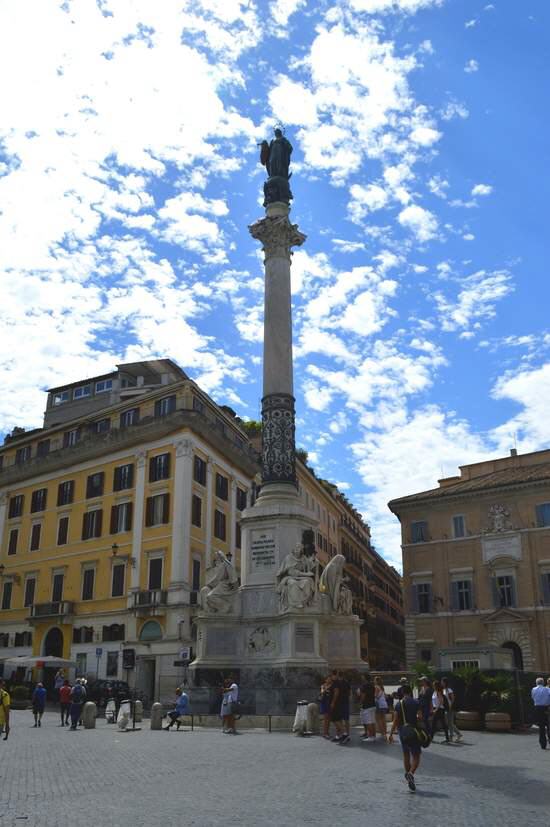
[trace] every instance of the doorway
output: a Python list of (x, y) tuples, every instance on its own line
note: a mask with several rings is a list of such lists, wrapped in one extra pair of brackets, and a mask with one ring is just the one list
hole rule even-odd
[(523, 671), (524, 668), (522, 651), (520, 647), (517, 643), (512, 641), (509, 641), (502, 644), (502, 648), (508, 649), (512, 651), (513, 659), (513, 664), (514, 668)]
[[(49, 630), (44, 639), (43, 644), (43, 655), (63, 658), (63, 633), (58, 627), (54, 627)], [(53, 692), (55, 679), (55, 675), (57, 671), (57, 667), (45, 667), (43, 670), (43, 676), (42, 681), (50, 697)]]
[(144, 694), (144, 705), (149, 707), (154, 701), (155, 695), (156, 663), (154, 658), (145, 658), (137, 657), (136, 689)]

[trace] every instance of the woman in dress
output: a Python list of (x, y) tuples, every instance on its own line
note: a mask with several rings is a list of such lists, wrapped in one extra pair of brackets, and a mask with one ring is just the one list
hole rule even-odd
[(446, 715), (448, 708), (448, 702), (443, 691), (442, 685), (440, 681), (434, 681), (433, 687), (434, 689), (432, 697), (433, 716), (432, 725), (432, 734), (434, 737), (440, 725), (445, 734), (445, 744), (450, 742), (447, 724)]
[(382, 679), (379, 675), (374, 678), (375, 691), (376, 713), (376, 724), (379, 732), (386, 743), (388, 742), (387, 733), (387, 724), (386, 717), (388, 710), (388, 704), (386, 699), (385, 690)]

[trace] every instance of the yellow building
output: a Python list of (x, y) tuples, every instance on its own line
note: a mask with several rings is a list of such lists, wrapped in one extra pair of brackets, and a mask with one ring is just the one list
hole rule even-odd
[(212, 547), (232, 553), (238, 565), (240, 549), (239, 513), (245, 506), (251, 481), (257, 472), (257, 459), (235, 417), (217, 406), (170, 359), (120, 365), (114, 373), (50, 390), (43, 429), (27, 432), (16, 428), (0, 452), (0, 534), (1, 540), (0, 657), (28, 654), (62, 656), (77, 661), (79, 672), (129, 680), (150, 697), (171, 694), (182, 669), (173, 665), (182, 647), (193, 644), (191, 617)]
[(407, 662), (428, 661), (437, 667), (452, 669), (467, 664), (487, 668), (512, 665), (529, 670), (550, 672), (550, 449), (522, 455), (512, 451), (510, 456), (460, 467), (460, 475), (440, 480), (438, 488), (393, 500), (389, 506), (401, 521), (406, 622)]

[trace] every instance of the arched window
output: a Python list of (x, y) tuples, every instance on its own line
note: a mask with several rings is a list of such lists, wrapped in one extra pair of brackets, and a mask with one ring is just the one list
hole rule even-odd
[(141, 629), (140, 636), (140, 641), (149, 641), (162, 639), (162, 629), (159, 623), (151, 620), (146, 622)]

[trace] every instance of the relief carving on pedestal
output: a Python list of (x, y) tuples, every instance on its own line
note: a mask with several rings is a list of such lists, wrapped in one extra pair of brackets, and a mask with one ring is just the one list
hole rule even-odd
[(247, 649), (250, 654), (261, 655), (265, 655), (273, 653), (276, 647), (275, 641), (272, 638), (271, 633), (268, 627), (258, 627), (249, 634), (247, 642)]

